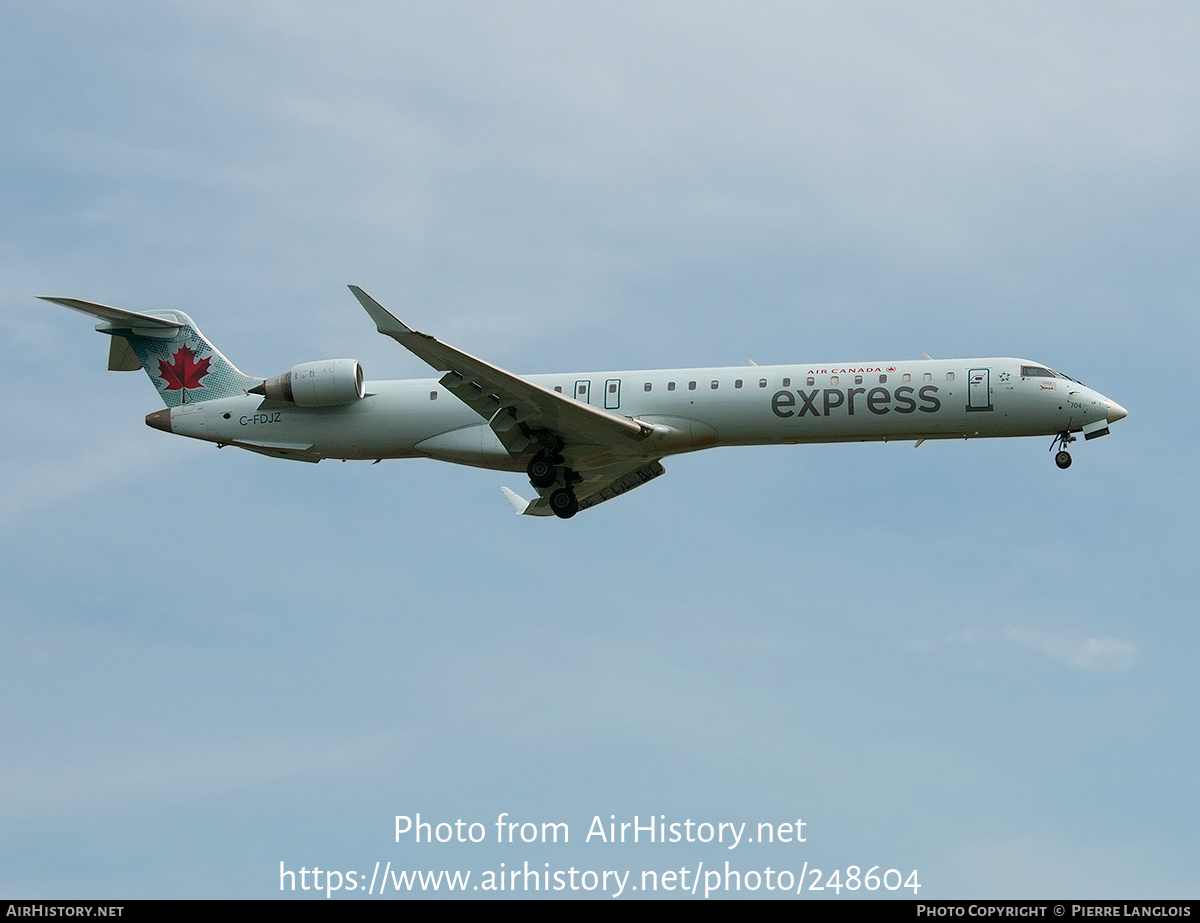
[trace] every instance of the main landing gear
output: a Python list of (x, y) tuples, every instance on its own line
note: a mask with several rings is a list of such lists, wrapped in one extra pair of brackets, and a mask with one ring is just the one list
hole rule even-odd
[(1061, 469), (1068, 469), (1072, 463), (1072, 458), (1066, 447), (1072, 442), (1076, 441), (1076, 437), (1072, 436), (1069, 431), (1064, 431), (1056, 436), (1050, 448), (1052, 452), (1056, 447), (1060, 450), (1055, 453), (1055, 463)]
[(549, 504), (553, 513), (560, 518), (569, 519), (579, 511), (579, 502), (574, 492), (570, 487), (557, 489), (550, 495)]
[(552, 486), (558, 479), (557, 464), (561, 464), (562, 456), (549, 456), (540, 452), (529, 461), (527, 468), (527, 474), (532, 485), (536, 488), (542, 489)]
[(527, 472), (531, 484), (538, 489), (547, 489), (561, 482), (563, 486), (549, 494), (549, 505), (552, 512), (560, 518), (569, 519), (579, 511), (579, 502), (572, 487), (579, 477), (570, 469), (562, 467), (563, 456), (555, 453), (540, 452), (531, 459), (527, 466)]

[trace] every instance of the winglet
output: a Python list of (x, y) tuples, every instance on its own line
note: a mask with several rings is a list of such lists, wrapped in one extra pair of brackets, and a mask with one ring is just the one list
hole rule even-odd
[(517, 515), (521, 515), (527, 512), (536, 501), (528, 501), (523, 498), (507, 487), (501, 486), (500, 490), (513, 508)]
[(406, 334), (415, 332), (388, 311), (359, 287), (355, 285), (348, 285), (349, 289), (374, 321), (379, 332), (386, 335)]

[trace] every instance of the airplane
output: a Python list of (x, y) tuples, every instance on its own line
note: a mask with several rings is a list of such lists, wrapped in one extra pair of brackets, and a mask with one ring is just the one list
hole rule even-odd
[(568, 518), (662, 476), (667, 456), (719, 446), (886, 441), (1050, 435), (1059, 469), (1072, 464), (1068, 448), (1080, 431), (1087, 440), (1108, 434), (1110, 424), (1128, 415), (1117, 402), (1044, 365), (1020, 358), (930, 359), (870, 362), (516, 375), (406, 326), (360, 287), (348, 287), (378, 328), (443, 375), (438, 379), (367, 381), (356, 359), (307, 361), (268, 379), (242, 374), (203, 336), (188, 314), (173, 310), (130, 311), (72, 298), (42, 298), (97, 318), (96, 330), (110, 336), (109, 370), (146, 370), (167, 407), (147, 414), (146, 423), (156, 429), (279, 458), (306, 461), (424, 457), (493, 470), (525, 472), (538, 497), (529, 501), (506, 487), (500, 488), (517, 514)]

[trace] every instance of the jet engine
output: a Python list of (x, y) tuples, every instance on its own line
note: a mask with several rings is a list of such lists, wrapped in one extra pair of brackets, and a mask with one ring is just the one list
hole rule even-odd
[(331, 406), (351, 403), (364, 397), (364, 375), (358, 361), (350, 359), (327, 359), (295, 365), (291, 371), (266, 380), (260, 385), (249, 389), (249, 393), (262, 395), (271, 400), (285, 401), (303, 407)]

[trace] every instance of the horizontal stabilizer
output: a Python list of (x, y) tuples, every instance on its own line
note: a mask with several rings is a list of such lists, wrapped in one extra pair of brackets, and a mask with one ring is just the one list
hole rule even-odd
[(107, 306), (78, 299), (46, 296), (39, 296), (39, 298), (89, 315), (120, 327), (131, 327), (157, 329), (167, 332), (177, 330), (182, 325), (176, 321), (150, 315)]
[(146, 372), (166, 406), (172, 407), (243, 395), (252, 386), (262, 381), (245, 375), (236, 369), (202, 334), (191, 319), (181, 311), (165, 310), (142, 313), (73, 298), (41, 296), (43, 300), (80, 312), (100, 321), (94, 329), (110, 338), (108, 368), (117, 371), (130, 371), (140, 368)]

